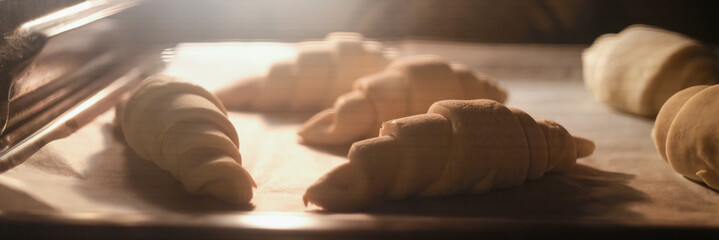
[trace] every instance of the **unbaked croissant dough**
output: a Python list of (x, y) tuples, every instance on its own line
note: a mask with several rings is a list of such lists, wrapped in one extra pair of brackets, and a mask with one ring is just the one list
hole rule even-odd
[(201, 87), (170, 76), (158, 75), (144, 80), (128, 99), (117, 116), (119, 120), (126, 143), (142, 158), (153, 162), (161, 168), (168, 171), (181, 182), (187, 191), (194, 194), (207, 194), (229, 203), (242, 205), (249, 203), (253, 195), (252, 188), (256, 185), (248, 172), (241, 165), (241, 156), (238, 149), (239, 143), (237, 132), (227, 117), (225, 108), (213, 94)]
[(719, 85), (698, 85), (679, 91), (670, 98), (659, 111), (652, 134), (656, 148), (664, 160), (668, 162), (675, 171), (692, 180), (705, 183), (714, 190), (719, 190)]
[(338, 145), (349, 144), (357, 140), (375, 136), (382, 122), (401, 117), (424, 113), (429, 106), (436, 101), (448, 99), (476, 99), (483, 98), (504, 102), (507, 97), (506, 91), (493, 80), (481, 75), (475, 75), (467, 66), (456, 63), (451, 64), (441, 57), (430, 55), (416, 55), (396, 59), (382, 72), (361, 78), (355, 83), (354, 90), (339, 97), (333, 107), (317, 114), (305, 122), (298, 132), (302, 142), (309, 144), (330, 145)]
[(388, 61), (384, 55), (384, 46), (378, 42), (365, 40), (361, 34), (346, 32), (335, 32), (327, 35), (323, 41), (306, 41), (298, 44), (298, 53), (295, 58), (276, 62), (271, 67), (266, 75), (243, 80), (215, 92), (217, 96), (229, 109), (265, 111), (290, 110), (310, 110), (328, 107), (340, 95), (351, 90), (353, 82), (360, 77), (381, 71), (387, 65)]
[(719, 64), (716, 53), (710, 48), (692, 39), (676, 33), (644, 25), (631, 25), (618, 34), (606, 34), (599, 37), (582, 55), (584, 80), (587, 87), (597, 99), (620, 111), (647, 117), (655, 117), (664, 102), (673, 94), (680, 90), (690, 86), (704, 84), (712, 84), (719, 80)]
[(516, 187), (526, 180), (540, 178), (545, 172), (566, 170), (575, 164), (576, 159), (590, 155), (594, 150), (593, 141), (571, 136), (561, 125), (549, 120), (536, 121), (523, 111), (505, 106), (493, 100), (480, 99), (476, 100), (445, 100), (434, 103), (426, 113), (392, 120), (383, 123), (378, 137), (360, 141), (353, 144), (348, 155), (350, 161), (332, 170), (307, 189), (303, 197), (305, 204), (312, 203), (330, 211), (348, 211), (357, 210), (378, 199), (404, 199), (414, 197), (437, 197), (460, 194), (480, 194), (492, 189)]

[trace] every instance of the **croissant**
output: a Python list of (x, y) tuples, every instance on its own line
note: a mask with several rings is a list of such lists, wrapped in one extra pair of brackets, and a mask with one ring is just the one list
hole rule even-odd
[(352, 84), (357, 78), (380, 71), (387, 65), (388, 61), (383, 54), (384, 48), (381, 43), (373, 41), (365, 41), (361, 34), (346, 32), (335, 32), (327, 35), (323, 41), (306, 41), (298, 44), (298, 53), (295, 58), (276, 62), (270, 68), (266, 76), (252, 77), (218, 90), (216, 94), (223, 103), (230, 109), (263, 111), (292, 110), (310, 110), (328, 107), (340, 95), (351, 90)]
[(653, 140), (658, 151), (664, 160), (668, 162), (675, 171), (692, 180), (704, 183), (715, 190), (719, 190), (719, 127), (719, 98), (719, 85), (697, 85), (680, 91), (669, 98), (658, 113), (652, 133)]
[(683, 35), (654, 27), (642, 25), (632, 25), (617, 34), (606, 34), (601, 36), (587, 49), (582, 53), (583, 69), (585, 85), (598, 100), (617, 110), (646, 117), (654, 118), (666, 100), (679, 90), (696, 85), (716, 83), (719, 78), (719, 62), (713, 49)]
[(433, 103), (427, 113), (392, 120), (383, 123), (378, 137), (360, 141), (353, 144), (348, 155), (349, 162), (339, 166), (329, 172), (307, 189), (303, 197), (305, 204), (312, 203), (330, 211), (351, 211), (360, 209), (380, 198), (395, 200), (416, 197), (437, 197), (460, 194), (480, 194), (493, 189), (516, 187), (525, 181), (538, 178), (549, 171), (563, 171), (574, 165), (577, 158), (588, 156), (594, 151), (594, 143), (583, 138), (571, 136), (561, 125), (549, 120), (536, 121), (528, 114), (518, 109), (508, 108), (496, 101), (485, 99), (472, 100), (445, 100)]
[(298, 132), (301, 141), (308, 144), (331, 145), (349, 144), (357, 140), (376, 136), (376, 131), (384, 121), (406, 116), (423, 113), (434, 102), (447, 99), (473, 99), (484, 98), (503, 102), (508, 98), (505, 90), (490, 78), (480, 75), (475, 75), (469, 68), (464, 65), (456, 63), (451, 64), (440, 57), (432, 55), (418, 55), (399, 58), (393, 61), (383, 72), (361, 78), (355, 83), (354, 90), (339, 97), (332, 108), (323, 111), (308, 119), (300, 128)]
[(128, 99), (117, 116), (125, 140), (129, 147), (142, 158), (153, 162), (161, 168), (169, 172), (180, 181), (188, 192), (201, 195), (208, 194), (225, 202), (240, 205), (249, 203), (253, 195), (252, 190), (255, 184), (251, 176), (241, 165), (241, 156), (239, 150), (239, 140), (236, 130), (226, 116), (226, 110), (218, 99), (211, 93), (197, 85), (182, 81), (176, 77), (157, 75), (144, 80)]

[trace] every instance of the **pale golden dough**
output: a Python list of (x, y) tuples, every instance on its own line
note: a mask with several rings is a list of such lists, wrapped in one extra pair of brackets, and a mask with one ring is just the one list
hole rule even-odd
[(692, 180), (704, 183), (715, 190), (719, 190), (719, 85), (698, 85), (680, 91), (673, 95), (664, 105), (658, 114), (652, 134), (656, 147), (661, 156), (668, 162), (675, 171)]
[(667, 99), (679, 90), (695, 85), (716, 83), (719, 79), (719, 62), (713, 49), (683, 35), (654, 27), (642, 25), (632, 25), (617, 34), (606, 34), (601, 36), (588, 48), (582, 54), (584, 80), (587, 88), (600, 101), (617, 110), (646, 117), (655, 117), (659, 110)]
[(439, 100), (454, 99), (490, 99), (503, 102), (507, 99), (507, 92), (493, 80), (481, 75), (476, 75), (466, 66), (456, 63), (451, 63), (441, 57), (432, 55), (416, 55), (396, 59), (382, 72), (358, 79), (355, 83), (354, 90), (339, 97), (332, 108), (318, 113), (304, 123), (298, 131), (301, 141), (306, 144), (327, 145), (348, 145), (355, 141), (375, 136), (382, 122), (392, 119), (423, 113), (430, 105)]
[(523, 111), (515, 108), (509, 108), (515, 116), (516, 116), (524, 131), (526, 140), (527, 138), (529, 157), (530, 155), (529, 167), (527, 175), (527, 179), (530, 180), (538, 178), (542, 176), (548, 163), (548, 147), (544, 132), (542, 127), (536, 123), (534, 119), (530, 115)]
[(256, 185), (248, 172), (241, 165), (241, 156), (239, 152), (239, 140), (236, 130), (227, 118), (225, 109), (219, 100), (211, 93), (201, 87), (171, 76), (157, 75), (144, 80), (124, 104), (118, 105), (116, 120), (121, 126), (124, 138), (129, 147), (142, 158), (153, 162), (161, 168), (169, 172), (180, 181), (188, 192), (201, 195), (207, 194), (229, 203), (241, 205), (249, 203), (253, 195), (252, 188)]
[(266, 75), (247, 78), (218, 90), (215, 95), (230, 109), (243, 110), (266, 111), (293, 110), (294, 111), (313, 110), (329, 107), (336, 98), (345, 93), (351, 91), (353, 82), (358, 78), (381, 71), (388, 63), (383, 45), (378, 42), (366, 40), (361, 34), (348, 32), (337, 32), (328, 34), (322, 41), (307, 41), (298, 43), (298, 54), (293, 58), (280, 61), (273, 63)]
[(341, 165), (327, 173), (307, 189), (303, 197), (305, 204), (311, 203), (329, 211), (352, 211), (359, 210), (377, 200), (383, 199), (394, 200), (416, 197), (438, 197), (462, 194), (480, 194), (495, 189), (516, 187), (528, 180), (535, 179), (551, 171), (563, 171), (574, 165), (577, 159), (591, 155), (594, 150), (594, 142), (582, 138), (571, 136), (560, 124), (547, 120), (535, 121), (527, 114), (517, 109), (510, 109), (498, 102), (486, 99), (472, 100), (444, 100), (433, 103), (426, 114), (420, 114), (384, 122), (378, 137), (355, 142), (348, 153), (349, 162)]

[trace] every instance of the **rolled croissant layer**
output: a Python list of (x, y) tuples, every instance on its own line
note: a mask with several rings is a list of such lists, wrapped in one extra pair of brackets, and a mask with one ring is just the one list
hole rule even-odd
[(719, 116), (719, 85), (697, 85), (678, 92), (668, 99), (659, 112), (656, 119), (652, 134), (657, 150), (664, 160), (668, 162), (675, 171), (692, 180), (703, 183), (714, 189), (719, 191), (719, 141), (719, 120), (716, 116)]
[(366, 40), (361, 34), (348, 32), (336, 32), (328, 34), (322, 41), (306, 41), (298, 44), (298, 52), (295, 58), (274, 62), (266, 75), (244, 79), (217, 91), (217, 96), (230, 109), (242, 110), (263, 111), (293, 110), (297, 111), (321, 109), (330, 106), (337, 97), (347, 92), (351, 91), (353, 82), (360, 77), (379, 72), (387, 65), (388, 61), (384, 55), (384, 46), (378, 42)]
[(666, 100), (675, 93), (690, 86), (706, 84), (715, 84), (719, 79), (719, 60), (714, 49), (684, 35), (655, 27), (644, 25), (632, 25), (616, 34), (605, 34), (596, 39), (594, 43), (582, 53), (583, 71), (585, 84), (595, 98), (615, 109), (624, 112), (651, 118), (655, 117)]
[(145, 79), (118, 112), (116, 122), (120, 123), (125, 140), (129, 147), (142, 158), (153, 162), (161, 168), (171, 173), (176, 178), (181, 181), (188, 192), (201, 195), (207, 194), (229, 203), (242, 205), (249, 203), (253, 195), (252, 188), (256, 185), (248, 172), (241, 165), (241, 156), (239, 152), (239, 139), (236, 131), (226, 116), (226, 110), (218, 99), (211, 93), (201, 87), (170, 76), (158, 75)]
[(303, 143), (319, 145), (344, 145), (376, 135), (382, 122), (392, 119), (423, 113), (433, 103), (440, 100), (453, 99), (491, 99), (503, 103), (507, 98), (507, 92), (493, 80), (484, 76), (473, 73), (470, 69), (463, 65), (455, 63), (451, 63), (440, 57), (432, 55), (418, 55), (395, 59), (383, 72), (361, 78), (355, 82), (354, 90), (339, 97), (335, 102), (334, 107), (318, 113), (308, 120), (300, 127), (298, 134)]
[(549, 120), (536, 121), (523, 111), (506, 107), (493, 100), (481, 99), (477, 100), (445, 100), (434, 103), (427, 113), (396, 119), (383, 123), (379, 136), (354, 143), (348, 155), (349, 162), (332, 170), (308, 188), (303, 197), (305, 204), (312, 203), (330, 211), (352, 211), (360, 209), (379, 199), (405, 199), (415, 197), (438, 197), (462, 194), (479, 194), (495, 189), (516, 187), (528, 180), (539, 178), (547, 172), (564, 171), (575, 164), (577, 158), (589, 156), (595, 149), (592, 141), (570, 135), (561, 125)]

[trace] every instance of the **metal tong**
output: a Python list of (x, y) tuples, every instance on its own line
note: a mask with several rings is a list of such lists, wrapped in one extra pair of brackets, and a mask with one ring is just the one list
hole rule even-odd
[(158, 62), (140, 61), (141, 56), (152, 55), (143, 49), (132, 45), (121, 26), (106, 17), (122, 11), (138, 4), (141, 0), (94, 0), (82, 2), (24, 23), (11, 33), (4, 33), (6, 41), (0, 41), (0, 173), (19, 165), (38, 150), (51, 141), (68, 136), (100, 114), (108, 110), (121, 98), (122, 94), (130, 90), (145, 77), (160, 67)]

